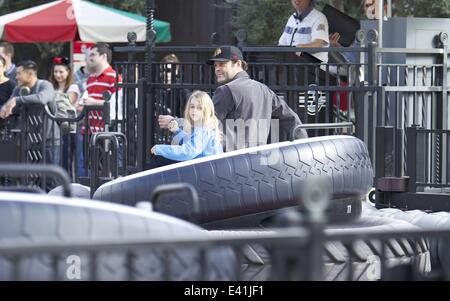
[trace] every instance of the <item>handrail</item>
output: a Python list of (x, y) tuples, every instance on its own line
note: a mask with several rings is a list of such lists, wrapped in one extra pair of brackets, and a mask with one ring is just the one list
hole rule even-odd
[(63, 195), (66, 197), (71, 197), (72, 193), (70, 185), (71, 181), (66, 171), (62, 168), (58, 166), (50, 165), (39, 165), (21, 164), (10, 163), (6, 164), (0, 164), (0, 174), (10, 175), (15, 176), (20, 176), (27, 175), (31, 173), (36, 173), (52, 175), (62, 180), (63, 190)]

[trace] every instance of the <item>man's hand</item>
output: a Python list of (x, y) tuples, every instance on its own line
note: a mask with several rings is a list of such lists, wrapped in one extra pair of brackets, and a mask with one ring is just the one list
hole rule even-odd
[(9, 117), (12, 113), (12, 111), (16, 105), (16, 98), (14, 97), (4, 104), (0, 111), (0, 118), (5, 119)]
[(178, 122), (174, 118), (169, 122), (168, 126), (168, 130), (173, 133), (176, 132), (179, 127)]
[(78, 115), (79, 114), (83, 111), (84, 107), (84, 105), (80, 104), (79, 103), (76, 107)]
[(169, 128), (169, 124), (174, 118), (172, 116), (168, 115), (159, 115), (158, 118), (159, 127), (162, 129), (167, 129)]
[(103, 101), (102, 100), (98, 100), (91, 97), (88, 97), (84, 99), (83, 100), (82, 104), (85, 105), (103, 105)]
[(156, 145), (152, 147), (150, 151), (152, 155), (156, 155)]
[(329, 37), (330, 45), (333, 47), (342, 47), (342, 46), (339, 42), (340, 37), (340, 33), (338, 32), (336, 32), (332, 34)]

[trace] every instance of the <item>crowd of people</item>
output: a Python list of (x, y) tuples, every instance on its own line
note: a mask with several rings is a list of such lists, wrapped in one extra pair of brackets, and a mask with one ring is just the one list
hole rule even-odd
[[(3, 41), (0, 45), (0, 119), (6, 119), (14, 114), (18, 114), (21, 106), (28, 104), (39, 104), (46, 105), (52, 114), (58, 117), (57, 113), (64, 105), (73, 108), (74, 115), (61, 117), (76, 117), (76, 113), (81, 113), (84, 107), (103, 105), (103, 94), (106, 90), (114, 94), (117, 74), (111, 67), (112, 51), (107, 43), (98, 43), (86, 52), (86, 67), (73, 73), (71, 61), (66, 57), (62, 56), (53, 57), (52, 61), (50, 78), (46, 80), (38, 78), (38, 66), (34, 61), (24, 60), (16, 65), (12, 62), (14, 55), (14, 48), (12, 44)], [(104, 130), (104, 123), (102, 119), (102, 111), (90, 110), (88, 114), (88, 129), (81, 122), (77, 127), (76, 123), (70, 125), (65, 132), (48, 117), (45, 136), (46, 142), (45, 159), (46, 163), (58, 164), (68, 169), (77, 152), (78, 176), (86, 175), (84, 160), (85, 154), (83, 147), (84, 140), (88, 140), (91, 134)], [(121, 82), (120, 75), (118, 81)], [(63, 110), (71, 109), (67, 107)]]
[[(185, 108), (184, 118), (176, 118), (170, 115), (158, 115), (158, 122), (161, 129), (170, 131), (173, 135), (172, 143), (168, 145), (155, 145), (148, 151), (152, 157), (149, 169), (177, 162), (265, 144), (269, 141), (287, 140), (293, 129), (302, 123), (294, 111), (266, 85), (251, 79), (246, 71), (248, 67), (239, 48), (232, 46), (218, 47), (208, 62), (213, 65), (218, 86), (211, 98), (205, 91), (193, 91), (188, 98)], [(0, 118), (8, 118), (20, 105), (36, 103), (47, 105), (52, 113), (56, 114), (58, 101), (65, 98), (80, 114), (84, 107), (103, 105), (103, 96), (105, 91), (116, 93), (115, 82), (121, 82), (121, 78), (111, 66), (112, 52), (107, 43), (96, 43), (86, 54), (86, 66), (74, 72), (70, 60), (63, 56), (53, 57), (50, 80), (38, 79), (36, 62), (27, 60), (13, 65), (14, 49), (10, 43), (2, 42), (0, 46)], [(290, 0), (295, 11), (288, 21), (279, 41), (280, 46), (294, 46), (302, 48), (339, 47), (339, 33), (329, 34), (328, 23), (325, 15), (314, 8), (312, 0)], [(83, 146), (92, 134), (106, 130), (101, 111), (92, 110), (88, 112), (88, 124), (82, 123), (62, 134), (53, 126), (47, 126), (47, 163), (62, 164), (67, 169), (76, 151), (79, 176), (87, 175), (85, 160), (86, 155)], [(172, 55), (165, 61), (173, 67), (171, 75), (177, 73), (179, 61), (176, 56)], [(316, 52), (311, 54), (324, 63), (328, 61), (328, 52)], [(305, 130), (298, 130), (295, 138), (300, 139), (308, 136)], [(175, 79), (171, 77), (163, 79), (169, 84)], [(24, 86), (30, 91), (25, 95), (22, 93)], [(268, 136), (275, 133), (275, 140)]]

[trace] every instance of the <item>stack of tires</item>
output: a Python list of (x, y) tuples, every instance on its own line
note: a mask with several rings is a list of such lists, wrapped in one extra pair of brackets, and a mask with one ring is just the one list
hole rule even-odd
[(348, 222), (359, 218), (361, 211), (361, 202), (373, 184), (373, 173), (367, 149), (364, 143), (358, 139), (350, 136), (330, 136), (279, 143), (241, 150), (176, 164), (139, 173), (112, 181), (99, 187), (94, 194), (93, 199), (133, 206), (142, 201), (149, 201), (152, 191), (161, 184), (186, 183), (190, 184), (198, 191), (200, 212), (193, 213), (194, 203), (185, 195), (171, 195), (161, 199), (154, 209), (159, 212), (190, 221), (195, 214), (197, 223), (209, 228), (226, 227), (236, 222), (242, 227), (256, 226), (270, 215), (276, 214), (278, 210), (290, 207), (298, 207), (303, 211), (302, 188), (311, 177), (320, 177), (324, 187), (330, 191), (330, 201), (326, 216), (330, 222)]
[[(419, 210), (413, 210), (403, 211), (399, 209), (392, 208), (388, 208), (377, 210), (370, 201), (363, 202), (362, 216), (374, 216), (384, 218), (388, 218), (409, 223), (420, 229), (429, 230), (437, 230), (450, 229), (450, 213), (446, 212), (439, 212), (429, 213)], [(429, 240), (429, 249), (430, 253), (432, 270), (443, 272), (450, 274), (450, 238), (433, 238)]]
[[(199, 227), (169, 216), (125, 206), (87, 200), (33, 194), (0, 192), (0, 281), (9, 280), (118, 280), (181, 280), (185, 281), (200, 280), (234, 280), (235, 272), (233, 268), (236, 258), (231, 249), (223, 247), (209, 248), (206, 252), (204, 261), (201, 249), (193, 247), (170, 247), (163, 249), (142, 248), (129, 253), (119, 250), (101, 248), (93, 252), (71, 250), (70, 245), (82, 243), (85, 245), (106, 243), (127, 245), (129, 241), (179, 239), (194, 235), (199, 238), (208, 236)], [(22, 255), (16, 252), (6, 254), (4, 248), (9, 247), (13, 249), (21, 246), (30, 246), (30, 250), (34, 250), (38, 246), (44, 247), (42, 253), (26, 253)], [(56, 245), (64, 247), (63, 253), (45, 247)], [(56, 260), (50, 255), (59, 254)], [(206, 266), (204, 278), (202, 266)]]
[[(405, 230), (414, 228), (412, 224), (384, 217), (361, 215), (361, 205), (373, 184), (373, 173), (367, 149), (363, 142), (351, 136), (334, 136), (307, 139), (291, 142), (280, 143), (194, 160), (143, 172), (107, 183), (99, 188), (94, 195), (94, 199), (133, 206), (142, 201), (148, 201), (153, 190), (160, 184), (188, 183), (195, 187), (199, 196), (199, 212), (193, 212), (194, 205), (192, 199), (186, 195), (168, 195), (160, 199), (153, 210), (183, 219), (195, 222), (208, 230), (212, 237), (231, 235), (248, 234), (246, 230), (232, 230), (247, 228), (261, 228), (257, 231), (250, 230), (251, 234), (265, 235), (269, 231), (275, 231), (266, 227), (289, 209), (295, 208), (305, 212), (305, 205), (302, 199), (302, 189), (311, 177), (320, 176), (323, 184), (330, 192), (330, 199), (326, 215), (329, 225), (325, 231), (329, 233), (355, 233), (391, 230)], [(357, 241), (350, 249), (339, 242), (331, 242), (325, 245), (325, 259), (324, 275), (326, 280), (346, 280), (350, 264), (354, 272), (351, 278), (355, 280), (380, 280), (381, 258), (381, 243), (369, 241)], [(422, 272), (427, 272), (430, 268), (428, 245), (425, 240), (411, 241), (398, 239), (389, 241), (386, 245), (387, 249), (386, 267), (402, 264), (412, 264)], [(240, 257), (244, 260), (242, 264), (242, 280), (270, 280), (271, 260), (268, 249), (261, 245), (247, 245)]]
[[(93, 196), (97, 201), (7, 192), (0, 193), (0, 245), (14, 246), (33, 243), (47, 244), (100, 243), (107, 241), (126, 244), (130, 239), (175, 239), (195, 235), (206, 238), (245, 234), (262, 235), (276, 231), (272, 222), (281, 219), (292, 210), (305, 212), (308, 206), (303, 193), (311, 179), (320, 177), (323, 189), (329, 191), (329, 201), (325, 216), (328, 223), (324, 231), (331, 234), (350, 233), (357, 234), (390, 230), (409, 230), (417, 227), (386, 212), (381, 213), (369, 207), (362, 208), (362, 203), (372, 185), (373, 173), (367, 149), (363, 142), (351, 136), (332, 136), (280, 143), (198, 159), (140, 173), (112, 181), (100, 187)], [(19, 260), (10, 254), (0, 253), (0, 280), (20, 279), (25, 280), (67, 280), (67, 258), (78, 258), (81, 265), (80, 280), (120, 280), (125, 279), (148, 280), (205, 280), (201, 266), (205, 266), (201, 251), (195, 248), (175, 248), (170, 249), (133, 251), (132, 257), (123, 251), (99, 250), (94, 258), (90, 252), (70, 252), (59, 256), (56, 261), (47, 253), (28, 255)], [(329, 280), (378, 280), (381, 276), (381, 243), (374, 241), (356, 241), (350, 246), (338, 242), (327, 242), (324, 249), (324, 279)], [(236, 254), (241, 260), (241, 280), (269, 280), (272, 269), (271, 250), (264, 245), (248, 244), (238, 252), (224, 247), (210, 249), (206, 252), (206, 280), (236, 280)], [(426, 240), (391, 239), (385, 245), (387, 253), (383, 263), (389, 267), (408, 264), (413, 265), (421, 272), (428, 272), (430, 268), (429, 246)], [(153, 192), (160, 184), (187, 183), (195, 188), (199, 196), (197, 203), (189, 194), (165, 194), (153, 208), (158, 213), (132, 208), (142, 201), (149, 202)], [(88, 196), (89, 189), (76, 186), (79, 196)], [(440, 246), (432, 249), (438, 253)], [(352, 276), (347, 276), (351, 266)], [(434, 254), (434, 262), (440, 258)], [(55, 190), (54, 195), (61, 193)]]

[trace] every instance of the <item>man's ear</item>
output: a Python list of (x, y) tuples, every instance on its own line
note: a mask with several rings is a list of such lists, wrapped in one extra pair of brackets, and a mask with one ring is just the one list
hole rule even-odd
[(240, 60), (236, 60), (238, 61), (233, 62), (238, 68), (242, 68), (242, 61)]

